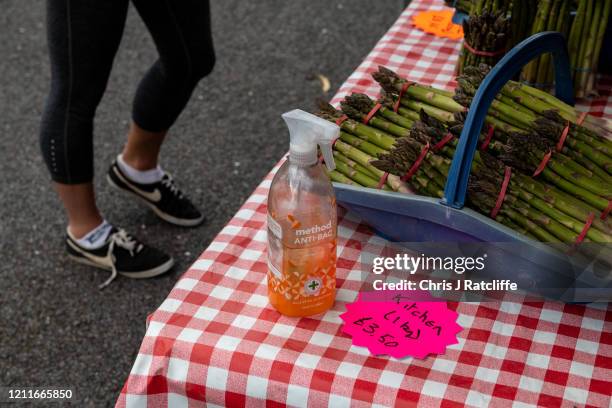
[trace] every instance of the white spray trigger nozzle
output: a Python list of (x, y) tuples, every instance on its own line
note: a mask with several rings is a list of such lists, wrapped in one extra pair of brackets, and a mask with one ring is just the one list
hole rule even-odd
[(284, 113), (282, 116), (288, 126), (290, 134), (290, 153), (289, 160), (294, 164), (306, 166), (317, 163), (317, 144), (320, 148), (328, 170), (335, 170), (335, 164), (332, 149), (334, 141), (338, 138), (340, 129), (338, 125), (299, 109), (297, 109)]

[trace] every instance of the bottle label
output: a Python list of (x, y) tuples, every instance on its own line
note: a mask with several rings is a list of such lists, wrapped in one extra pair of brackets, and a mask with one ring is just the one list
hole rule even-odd
[(282, 269), (283, 257), (283, 251), (282, 238), (283, 234), (281, 225), (268, 213), (267, 223), (268, 221), (268, 265), (269, 269), (278, 279), (282, 279), (282, 273), (279, 271)]
[(334, 238), (334, 227), (331, 220), (328, 223), (319, 225), (320, 224), (304, 227), (296, 228), (292, 230), (292, 242), (294, 246), (298, 247), (311, 245), (323, 241), (329, 240)]
[(268, 228), (272, 234), (278, 238), (278, 239), (282, 239), (283, 235), (283, 233), (281, 225), (269, 214), (268, 215), (267, 220), (268, 224)]

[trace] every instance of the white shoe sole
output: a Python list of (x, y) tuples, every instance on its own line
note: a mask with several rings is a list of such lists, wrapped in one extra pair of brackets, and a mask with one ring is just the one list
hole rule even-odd
[[(161, 275), (169, 271), (174, 265), (174, 259), (170, 258), (167, 262), (154, 268), (148, 270), (137, 272), (133, 272), (117, 271), (117, 273), (123, 276), (133, 279), (142, 279), (151, 278), (156, 276)], [(76, 262), (86, 265), (109, 271), (111, 271), (111, 268), (104, 265), (101, 265), (84, 258), (68, 254), (69, 258)]]
[(180, 219), (165, 213), (158, 209), (158, 208), (136, 193), (125, 189), (117, 185), (107, 173), (106, 177), (109, 184), (114, 188), (122, 192), (126, 193), (139, 199), (139, 201), (154, 211), (157, 216), (163, 220), (169, 223), (177, 226), (188, 227), (194, 227), (200, 225), (204, 220), (204, 215), (196, 219), (190, 220)]

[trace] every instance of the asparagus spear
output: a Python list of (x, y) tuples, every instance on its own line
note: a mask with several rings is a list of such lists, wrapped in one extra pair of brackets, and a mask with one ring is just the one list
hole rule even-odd
[[(396, 139), (390, 134), (355, 121), (351, 119), (347, 119), (341, 123), (340, 127), (347, 132), (358, 136), (368, 142), (387, 150), (393, 147)], [(319, 116), (320, 116), (335, 123), (343, 114), (332, 106), (326, 103), (322, 103), (319, 107), (320, 109)]]
[(591, 70), (588, 74), (588, 78), (586, 82), (586, 88), (587, 86), (586, 94), (597, 94), (594, 89), (595, 75), (595, 70), (599, 64), (599, 60), (609, 18), (612, 7), (612, 0), (605, 0), (605, 3), (601, 18), (599, 20), (599, 26), (595, 43), (595, 48), (591, 65)]
[[(355, 93), (346, 97), (344, 103), (342, 106), (344, 111), (344, 104), (345, 104), (358, 110), (363, 113), (369, 112), (376, 106), (376, 102), (369, 98), (366, 94)], [(378, 115), (404, 128), (409, 129), (413, 124), (415, 120), (418, 120), (418, 116), (414, 119), (407, 118), (395, 112), (383, 103), (381, 107), (378, 111)]]
[(595, 174), (600, 178), (605, 180), (610, 177), (609, 174), (594, 163), (586, 158), (580, 154), (572, 150), (570, 150), (565, 147), (561, 152), (571, 158), (577, 163), (579, 163), (586, 168), (587, 168)]
[(591, 66), (595, 45), (596, 38), (598, 34), (599, 23), (598, 23), (603, 11), (604, 2), (601, 0), (595, 0), (592, 9), (592, 14), (587, 14), (587, 19), (590, 23), (585, 41), (580, 54), (577, 73), (574, 82), (576, 89), (576, 96), (581, 97), (586, 96), (586, 83), (590, 71), (596, 67)]
[[(362, 186), (372, 188), (377, 188), (380, 181), (352, 168), (342, 161), (336, 161), (336, 169), (341, 173), (353, 181), (357, 183)], [(386, 186), (382, 186), (383, 189), (390, 189)]]
[(570, 57), (571, 68), (574, 68), (577, 66), (580, 46), (580, 43), (582, 38), (583, 28), (585, 26), (587, 2), (590, 2), (586, 0), (578, 1), (578, 6), (575, 19), (571, 29), (569, 38), (568, 43), (568, 50)]
[(382, 154), (386, 153), (387, 150), (383, 149), (378, 146), (368, 142), (365, 140), (346, 132), (342, 131), (340, 133), (340, 140), (341, 140), (374, 157), (376, 157)]
[(343, 162), (350, 167), (367, 175), (373, 178), (377, 178), (376, 174), (374, 174), (371, 170), (352, 160), (336, 150), (333, 150), (333, 154), (335, 161), (339, 161)]
[[(463, 106), (453, 100), (452, 98), (433, 91), (427, 87), (417, 84), (413, 84), (406, 89), (404, 94), (416, 100), (440, 109), (447, 112), (462, 112), (466, 110)], [(372, 74), (373, 78), (377, 81), (386, 92), (395, 93), (399, 93), (402, 89), (403, 85), (408, 81), (400, 77), (394, 72), (383, 66), (379, 66), (378, 71)]]
[[(552, 3), (550, 0), (538, 0), (538, 6), (537, 13), (535, 19), (532, 30), (532, 34), (538, 33), (544, 30), (548, 14), (549, 14)], [(526, 65), (522, 72), (522, 78), (526, 81), (530, 83), (534, 83), (537, 78), (536, 76), (538, 71), (539, 59), (535, 59)]]
[[(535, 81), (538, 85), (536, 86), (543, 88), (549, 88), (551, 84), (546, 83), (549, 72), (551, 68), (551, 53), (546, 53), (540, 57), (539, 61), (538, 70), (535, 75)], [(550, 31), (552, 25), (556, 26), (557, 16), (560, 8), (561, 2), (560, 0), (553, 0), (551, 5), (549, 14), (546, 17), (547, 21), (545, 25)]]
[(338, 171), (334, 170), (332, 171), (327, 171), (328, 174), (332, 181), (350, 185), (357, 185), (359, 184), (355, 182)]
[(504, 215), (499, 215), (496, 219), (497, 221), (513, 230), (529, 237), (535, 240), (537, 240), (537, 238), (526, 228), (515, 223)]
[[(370, 126), (383, 130), (397, 137), (403, 137), (408, 135), (408, 130), (404, 127), (400, 126), (381, 117), (374, 114), (369, 121)], [(351, 106), (347, 101), (341, 102), (342, 111), (350, 118), (361, 123), (366, 118), (369, 111), (363, 112)]]

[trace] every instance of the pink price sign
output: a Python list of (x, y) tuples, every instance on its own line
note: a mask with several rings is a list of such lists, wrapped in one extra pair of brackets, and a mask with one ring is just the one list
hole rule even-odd
[(429, 299), (433, 301), (411, 300), (416, 298), (414, 292), (395, 292), (389, 301), (364, 301), (361, 293), (355, 302), (347, 305), (347, 312), (340, 316), (344, 322), (343, 331), (352, 336), (353, 344), (359, 346), (367, 347), (373, 355), (388, 355), (399, 359), (410, 356), (423, 359), (430, 354), (444, 354), (447, 346), (458, 343), (457, 335), (462, 329), (456, 322), (458, 314), (448, 308), (445, 301), (436, 301), (426, 292), (417, 294), (419, 299)]

